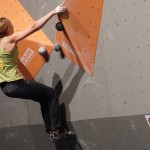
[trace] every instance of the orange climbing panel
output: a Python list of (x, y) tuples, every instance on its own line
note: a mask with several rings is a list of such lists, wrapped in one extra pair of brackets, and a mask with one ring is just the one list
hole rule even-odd
[(63, 51), (67, 57), (77, 64), (91, 75), (93, 74), (93, 69), (96, 52), (98, 37), (100, 25), (101, 16), (102, 14), (103, 0), (74, 0), (72, 1), (68, 0), (64, 0), (63, 4), (61, 4), (66, 6), (68, 11), (64, 14), (59, 15), (58, 17), (58, 21), (62, 22), (64, 29), (63, 31), (56, 31), (55, 41), (61, 46)]
[[(43, 57), (44, 56), (39, 55), (38, 52), (39, 47), (45, 47), (47, 50), (48, 54), (47, 56), (51, 53), (53, 49), (53, 45), (49, 39), (47, 37), (42, 31), (38, 31), (24, 40), (20, 41), (18, 46), (19, 48), (19, 66), (18, 66), (20, 70), (26, 79), (33, 79), (39, 70), (42, 66), (44, 64), (45, 60)], [(5, 0), (0, 6), (0, 17), (6, 17), (10, 19), (14, 26), (15, 30), (16, 31), (20, 31), (24, 29), (33, 22), (33, 19), (31, 17), (18, 1), (19, 0)]]

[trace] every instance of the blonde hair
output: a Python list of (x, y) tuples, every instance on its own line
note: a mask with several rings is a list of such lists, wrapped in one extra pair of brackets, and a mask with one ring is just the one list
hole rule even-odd
[(9, 27), (10, 23), (10, 20), (4, 17), (1, 17), (0, 20), (0, 38), (2, 38), (6, 36), (7, 35), (7, 31)]

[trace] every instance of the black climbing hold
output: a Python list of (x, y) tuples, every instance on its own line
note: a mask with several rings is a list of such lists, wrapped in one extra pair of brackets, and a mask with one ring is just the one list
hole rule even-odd
[(58, 24), (57, 22), (55, 26), (58, 31), (63, 31), (64, 27), (62, 23), (60, 22), (58, 22)]
[(61, 46), (57, 43), (55, 43), (54, 45), (54, 49), (57, 53), (58, 52), (62, 50)]

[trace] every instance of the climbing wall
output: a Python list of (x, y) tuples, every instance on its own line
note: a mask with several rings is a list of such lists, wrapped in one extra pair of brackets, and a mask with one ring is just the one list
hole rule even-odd
[[(100, 30), (97, 45), (93, 76), (91, 76), (82, 70), (67, 58), (63, 59), (54, 50), (50, 56), (50, 61), (45, 63), (34, 79), (37, 81), (57, 89), (59, 96), (60, 104), (64, 103), (66, 108), (66, 115), (69, 127), (72, 131), (76, 132), (76, 139), (80, 144), (84, 150), (150, 150), (150, 134), (148, 122), (144, 116), (150, 114), (150, 104), (149, 100), (150, 86), (150, 73), (149, 69), (150, 65), (150, 41), (149, 43), (150, 35), (150, 18), (149, 20), (150, 12), (149, 6), (150, 2), (147, 0), (114, 0), (116, 1), (105, 0), (103, 7)], [(67, 138), (57, 143), (53, 144), (50, 143), (48, 135), (46, 135), (39, 104), (31, 101), (27, 101), (19, 99), (13, 99), (6, 97), (1, 91), (0, 96), (0, 149), (5, 150), (15, 149), (16, 150), (41, 150), (44, 146), (44, 150), (82, 150), (74, 142)], [(31, 16), (35, 20), (42, 16), (63, 2), (60, 0), (29, 0), (31, 1), (19, 0), (20, 3)], [(43, 29), (48, 38), (55, 42), (55, 25), (57, 21), (56, 15)]]
[(60, 32), (61, 31), (56, 31), (56, 43), (58, 43), (61, 47), (66, 56), (70, 59), (80, 67), (91, 75), (93, 74), (95, 58), (96, 50), (97, 46), (98, 36), (100, 26), (101, 14), (102, 14), (103, 0), (95, 0), (93, 1), (89, 0), (77, 1), (79, 0), (74, 1), (70, 1), (66, 0), (62, 3), (67, 7), (67, 12), (58, 16), (58, 22), (60, 22), (63, 24), (64, 30)]
[[(18, 43), (20, 44), (18, 45), (19, 51), (19, 68), (21, 72), (26, 79), (33, 79), (37, 73), (40, 69), (43, 64), (44, 64), (45, 60), (43, 57), (38, 54), (38, 50), (40, 47), (44, 47), (47, 51), (47, 55), (49, 55), (53, 49), (53, 45), (49, 39), (47, 37), (42, 31), (40, 31), (36, 33), (35, 34), (28, 37), (24, 40)], [(29, 13), (24, 8), (19, 2), (18, 0), (5, 0), (3, 3), (3, 5), (0, 5), (0, 13), (1, 17), (5, 17), (9, 19), (11, 21), (15, 28), (15, 31), (21, 31), (23, 30), (33, 23), (33, 20)]]

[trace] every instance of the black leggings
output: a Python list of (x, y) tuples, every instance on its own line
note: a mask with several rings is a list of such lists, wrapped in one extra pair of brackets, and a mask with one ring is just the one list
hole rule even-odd
[(46, 132), (48, 132), (57, 128), (60, 128), (61, 126), (61, 120), (60, 116), (59, 103), (58, 99), (57, 92), (56, 90), (51, 88), (47, 86), (37, 82), (33, 80), (26, 80), (20, 79), (22, 80), (19, 80), (11, 82), (5, 82), (0, 84), (1, 86), (1, 88), (4, 94), (10, 97), (17, 98), (27, 99), (33, 100), (40, 103), (42, 115), (45, 124), (46, 130)]

